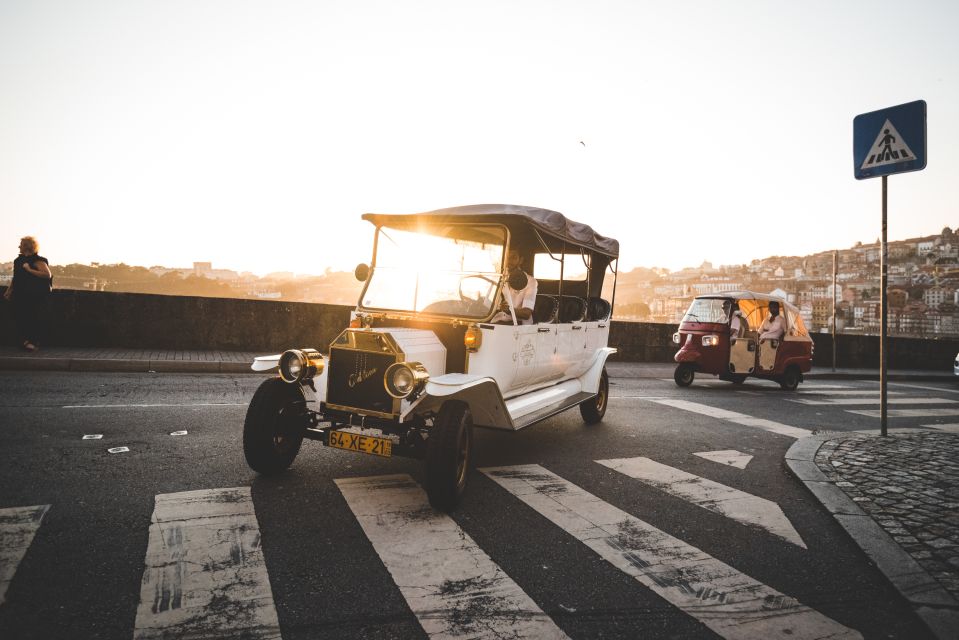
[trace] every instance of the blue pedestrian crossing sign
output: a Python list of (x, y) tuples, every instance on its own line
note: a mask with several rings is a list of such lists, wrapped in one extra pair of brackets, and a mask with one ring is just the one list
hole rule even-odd
[(854, 175), (857, 180), (925, 169), (926, 163), (926, 101), (919, 100), (912, 102), (860, 115), (854, 117)]

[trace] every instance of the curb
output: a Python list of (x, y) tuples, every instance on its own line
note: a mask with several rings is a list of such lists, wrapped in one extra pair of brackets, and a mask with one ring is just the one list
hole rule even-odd
[(199, 361), (183, 360), (112, 359), (52, 358), (0, 357), (0, 370), (41, 371), (84, 372), (106, 372), (163, 373), (193, 373), (198, 374), (229, 373), (234, 374), (238, 373), (253, 374), (258, 373), (250, 369), (250, 365), (245, 362)]
[(815, 462), (815, 456), (823, 443), (842, 436), (835, 433), (815, 435), (797, 440), (786, 453), (785, 462), (790, 470), (820, 502), (906, 601), (935, 637), (941, 640), (951, 640), (959, 627), (959, 603), (882, 529), (879, 524), (824, 475)]

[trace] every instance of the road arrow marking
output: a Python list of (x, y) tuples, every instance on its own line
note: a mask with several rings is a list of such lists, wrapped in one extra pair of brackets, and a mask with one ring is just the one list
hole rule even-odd
[(753, 456), (734, 450), (724, 450), (722, 451), (702, 452), (694, 453), (693, 455), (721, 464), (741, 469), (745, 469), (748, 464), (753, 458)]

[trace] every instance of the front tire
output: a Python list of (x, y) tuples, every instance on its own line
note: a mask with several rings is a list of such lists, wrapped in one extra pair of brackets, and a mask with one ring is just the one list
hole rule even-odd
[(590, 425), (598, 423), (602, 420), (605, 414), (608, 403), (609, 391), (609, 385), (607, 372), (604, 366), (601, 375), (598, 394), (595, 397), (580, 403), (579, 407), (582, 418), (586, 424)]
[(472, 419), (469, 405), (463, 401), (449, 400), (442, 405), (429, 434), (425, 464), (426, 488), (430, 504), (436, 509), (443, 511), (451, 511), (458, 505), (465, 490), (469, 470), (472, 464)]
[(299, 452), (306, 424), (305, 399), (299, 385), (286, 383), (278, 378), (271, 378), (263, 382), (258, 388), (249, 405), (244, 424), (243, 439), (244, 454), (251, 469), (265, 475), (276, 474), (288, 468)]
[(787, 368), (780, 381), (780, 385), (783, 390), (794, 391), (798, 386), (801, 375), (797, 367), (792, 366)]
[(692, 383), (695, 377), (695, 369), (693, 365), (688, 363), (681, 363), (676, 368), (674, 374), (674, 380), (677, 385), (681, 387), (689, 387)]

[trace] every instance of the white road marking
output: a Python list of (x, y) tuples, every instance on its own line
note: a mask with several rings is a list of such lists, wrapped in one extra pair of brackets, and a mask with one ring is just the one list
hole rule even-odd
[(50, 504), (37, 506), (19, 507), (0, 509), (0, 606), (5, 602), (5, 595), (18, 566), (32, 542), (44, 516), (50, 508)]
[(959, 393), (959, 389), (942, 387), (928, 386), (911, 384), (896, 382), (890, 382), (889, 385), (892, 386), (902, 387), (935, 391), (938, 392)]
[(645, 457), (602, 460), (596, 462), (698, 506), (746, 525), (759, 527), (780, 538), (805, 549), (805, 543), (778, 505), (774, 502), (657, 462)]
[[(878, 398), (879, 392), (879, 388), (873, 390), (869, 389), (861, 389), (857, 390), (847, 389), (841, 390), (815, 391), (811, 393), (805, 389), (796, 392), (797, 395), (820, 396), (824, 395), (828, 397), (835, 396), (864, 396), (873, 394)], [(888, 395), (903, 395), (907, 392), (887, 391)]]
[(546, 518), (583, 543), (613, 565), (628, 574), (666, 600), (723, 637), (761, 640), (786, 639), (861, 638), (860, 633), (839, 624), (816, 611), (719, 561), (698, 549), (607, 503), (538, 465), (517, 466), (481, 469), (485, 474)]
[(959, 423), (950, 423), (946, 424), (938, 424), (920, 425), (924, 428), (928, 428), (950, 433), (959, 433)]
[(260, 542), (260, 534), (249, 488), (241, 487), (156, 495), (134, 632), (134, 640), (182, 637), (241, 637), (257, 640), (282, 638)]
[(694, 455), (721, 464), (741, 469), (745, 469), (749, 462), (753, 459), (752, 455), (747, 454), (734, 450), (721, 450), (723, 451), (700, 452), (692, 454)]
[(645, 399), (652, 402), (708, 416), (746, 426), (755, 427), (779, 434), (795, 438), (801, 438), (812, 434), (811, 430), (791, 426), (780, 423), (706, 405), (683, 400), (659, 397), (649, 397)]
[(129, 452), (131, 450), (125, 446), (120, 447), (108, 448), (107, 452), (111, 454), (116, 454)]
[(146, 408), (169, 407), (218, 407), (241, 406), (245, 406), (249, 403), (157, 403), (153, 404), (114, 404), (92, 405), (68, 405), (61, 407), (64, 409), (101, 409), (124, 408)]
[[(959, 409), (889, 409), (887, 412), (887, 417), (944, 417), (959, 416)], [(870, 417), (880, 417), (880, 410), (846, 410), (847, 412)]]
[(847, 385), (826, 384), (806, 383), (802, 383), (799, 389), (802, 390), (818, 390), (822, 389), (831, 390), (839, 390), (843, 389), (850, 390), (856, 389)]
[(335, 481), (368, 538), (426, 633), (432, 638), (568, 638), (565, 634), (508, 575), (502, 571), (450, 517), (431, 508), (424, 491), (407, 474), (340, 479)]
[[(808, 405), (849, 405), (880, 404), (880, 397), (870, 397), (868, 398), (838, 398), (818, 400), (796, 399), (788, 399), (792, 402)], [(914, 397), (912, 398), (891, 398), (887, 399), (887, 404), (898, 404), (902, 405), (907, 404), (913, 405), (926, 404), (955, 404), (959, 401), (939, 398), (932, 398)]]

